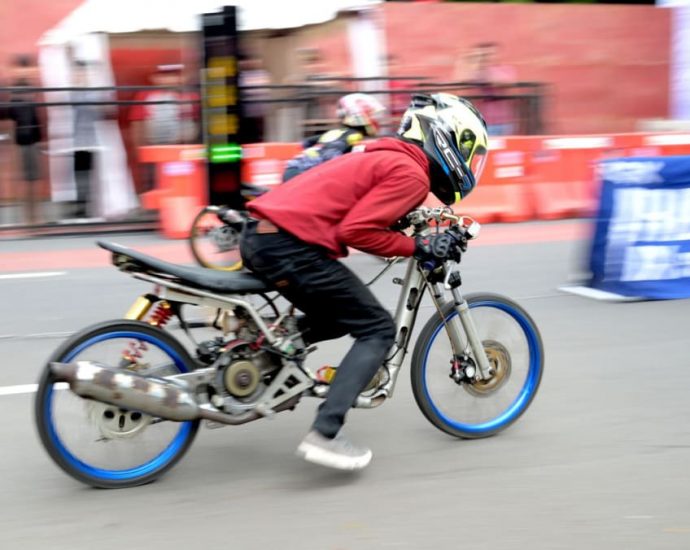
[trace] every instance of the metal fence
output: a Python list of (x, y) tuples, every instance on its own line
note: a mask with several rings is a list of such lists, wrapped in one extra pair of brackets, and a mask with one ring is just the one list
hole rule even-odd
[[(239, 92), (245, 114), (262, 118), (260, 141), (296, 141), (336, 125), (335, 108), (337, 98), (348, 93), (361, 92), (375, 95), (390, 107), (383, 129), (384, 134), (393, 133), (412, 93), (448, 92), (463, 96), (474, 102), (487, 120), (490, 135), (511, 134), (527, 135), (544, 133), (546, 129), (543, 114), (546, 89), (542, 83), (518, 82), (500, 86), (476, 82), (432, 82), (421, 76), (404, 77), (350, 78), (316, 77), (299, 84), (242, 87)], [(34, 106), (42, 110), (54, 107), (89, 107), (107, 110), (111, 119), (117, 119), (122, 134), (129, 166), (137, 181), (137, 192), (142, 190), (140, 171), (137, 167), (137, 151), (128, 135), (130, 110), (139, 104), (148, 106), (172, 104), (182, 106), (193, 105), (197, 113), (202, 113), (202, 100), (212, 99), (200, 85), (171, 88), (149, 86), (80, 87), (55, 88), (39, 87), (0, 87), (0, 226), (19, 225), (30, 222), (27, 218), (36, 205), (18, 206), (29, 201), (50, 202), (48, 170), (44, 168), (41, 182), (29, 192), (22, 182), (21, 159), (14, 144), (12, 124), (6, 120), (10, 110), (22, 96), (28, 96), (29, 101), (22, 100), (21, 106)], [(140, 100), (135, 98), (136, 92), (155, 91), (180, 92), (188, 96), (180, 99)], [(43, 216), (44, 221), (56, 222), (70, 216), (62, 210), (53, 208), (53, 212)], [(193, 141), (202, 141), (203, 117), (199, 117)], [(16, 212), (11, 216), (4, 215), (12, 206)], [(82, 99), (75, 98), (82, 93)]]
[[(325, 124), (335, 122), (335, 103), (340, 96), (357, 91), (375, 95), (382, 98), (384, 103), (392, 107), (389, 111), (389, 118), (393, 119), (403, 111), (399, 106), (406, 104), (412, 94), (421, 93), (447, 92), (462, 96), (474, 102), (490, 124), (498, 123), (509, 124), (513, 133), (517, 135), (533, 135), (544, 133), (543, 107), (546, 91), (545, 84), (533, 82), (520, 82), (499, 85), (476, 82), (428, 82), (425, 77), (372, 77), (364, 78), (342, 77), (315, 77), (304, 83), (291, 85), (246, 86), (240, 89), (243, 105), (302, 107), (305, 115), (298, 123), (305, 135)], [(43, 87), (0, 87), (0, 117), (14, 104), (8, 101), (7, 96), (40, 95), (44, 99), (22, 103), (41, 107), (106, 106), (126, 108), (138, 105), (182, 104), (201, 104), (201, 97), (213, 100), (213, 95), (206, 94), (200, 85), (175, 87), (150, 86), (76, 87), (51, 88)], [(197, 99), (165, 100), (142, 100), (127, 99), (132, 93), (155, 90), (197, 94)], [(70, 99), (69, 93), (103, 93), (104, 99), (86, 101)], [(495, 105), (501, 105), (500, 121), (492, 120)], [(405, 83), (402, 87), (391, 88), (390, 82)]]
[[(321, 80), (329, 84), (319, 86), (311, 83), (298, 91), (299, 96), (288, 98), (288, 102), (297, 100), (308, 106), (312, 106), (311, 112), (320, 112), (322, 118), (333, 118), (332, 113), (324, 112), (324, 97), (331, 97), (335, 98), (354, 91), (359, 91), (380, 96), (389, 107), (389, 129), (397, 127), (400, 116), (412, 94), (422, 93), (446, 92), (462, 96), (474, 103), (484, 115), (490, 127), (504, 126), (501, 133), (509, 133), (519, 135), (533, 135), (544, 133), (543, 106), (547, 88), (543, 83), (529, 82), (518, 82), (500, 85), (480, 82), (431, 82), (423, 77), (353, 78), (333, 78), (325, 77), (312, 79), (316, 81)], [(308, 115), (302, 123), (306, 133), (319, 125)]]

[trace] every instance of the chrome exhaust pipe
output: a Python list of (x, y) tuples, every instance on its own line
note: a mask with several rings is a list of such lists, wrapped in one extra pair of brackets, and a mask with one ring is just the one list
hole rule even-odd
[[(360, 408), (369, 409), (379, 407), (387, 398), (387, 393), (381, 391), (372, 396), (368, 396), (358, 395), (353, 406), (355, 408)], [(320, 398), (325, 398), (331, 386), (324, 384), (313, 386), (312, 391), (313, 395)]]
[[(50, 369), (58, 381), (67, 382), (74, 393), (80, 396), (158, 417), (176, 421), (187, 421), (201, 419), (232, 425), (244, 424), (262, 417), (258, 412), (249, 411), (241, 415), (229, 415), (207, 406), (197, 404), (194, 394), (174, 383), (163, 379), (143, 376), (133, 372), (115, 369), (90, 361), (78, 361), (73, 363), (50, 363)], [(294, 406), (300, 397), (296, 397), (274, 408), (276, 413)]]
[(200, 408), (192, 394), (179, 386), (165, 380), (147, 377), (131, 372), (111, 368), (89, 361), (79, 361), (72, 363), (51, 363), (50, 368), (57, 379), (68, 383), (72, 391), (81, 397), (93, 399), (127, 409), (136, 410), (151, 415), (177, 421), (186, 421), (200, 418)]

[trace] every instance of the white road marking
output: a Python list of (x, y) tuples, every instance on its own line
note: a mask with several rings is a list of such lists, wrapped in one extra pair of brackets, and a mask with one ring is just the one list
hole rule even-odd
[(569, 285), (557, 287), (560, 291), (584, 297), (602, 301), (621, 302), (645, 301), (645, 298), (641, 297), (632, 297), (624, 296), (600, 290), (585, 286), (570, 286)]
[(64, 271), (55, 271), (53, 272), (34, 272), (22, 273), (0, 274), (0, 280), (17, 279), (42, 278), (62, 276), (68, 273)]
[[(36, 392), (38, 388), (38, 384), (21, 384), (23, 385), (0, 386), (0, 396), (16, 395), (27, 394), (31, 394)], [(54, 390), (64, 390), (69, 388), (67, 383), (62, 382), (54, 385)]]
[(38, 385), (36, 384), (25, 384), (23, 385), (4, 386), (0, 387), (0, 396), (13, 395), (32, 393), (36, 392)]
[(35, 333), (22, 335), (12, 334), (0, 334), (0, 341), (5, 340), (30, 340), (53, 339), (60, 339), (68, 337), (75, 333), (73, 331), (64, 331), (60, 332), (55, 332)]

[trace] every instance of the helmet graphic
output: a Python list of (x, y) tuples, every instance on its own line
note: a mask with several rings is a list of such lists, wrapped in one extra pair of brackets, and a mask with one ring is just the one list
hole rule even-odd
[(429, 95), (415, 95), (402, 119), (398, 134), (402, 138), (416, 143), (425, 151), (430, 160), (430, 169), (431, 191), (445, 204), (449, 205), (459, 201), (470, 193), (475, 187), (483, 169), (488, 151), (488, 137), (485, 123), (480, 113), (469, 101), (451, 94), (440, 93)]

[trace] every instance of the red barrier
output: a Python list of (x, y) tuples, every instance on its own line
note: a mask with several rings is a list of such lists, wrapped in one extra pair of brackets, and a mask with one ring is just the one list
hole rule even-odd
[[(595, 167), (601, 159), (618, 156), (653, 156), (675, 154), (690, 154), (690, 134), (619, 134), (586, 136), (514, 136), (491, 139), (489, 157), (479, 186), (456, 208), (482, 222), (516, 222), (534, 219), (553, 219), (579, 217), (593, 215), (598, 201), (598, 186)], [(300, 144), (268, 143), (246, 146), (243, 152), (243, 181), (260, 185), (272, 185), (280, 182), (285, 162), (300, 150)], [(424, 204), (438, 206), (439, 201), (430, 195)]]
[(490, 151), (480, 184), (459, 206), (462, 213), (473, 217), (482, 223), (495, 222), (517, 222), (532, 219), (534, 214), (531, 202), (529, 185), (533, 178), (530, 172), (529, 157), (532, 144), (528, 138), (522, 137), (491, 138), (489, 146)]
[[(506, 137), (490, 139), (490, 152), (480, 183), (472, 193), (454, 208), (463, 214), (471, 216), (481, 223), (500, 222), (518, 222), (533, 219), (535, 214), (531, 187), (534, 181), (534, 177), (530, 161), (534, 140), (526, 137)], [(424, 204), (435, 207), (441, 203), (430, 194)]]
[(280, 185), (287, 160), (291, 159), (303, 149), (300, 143), (260, 143), (258, 144), (250, 144), (242, 146), (242, 157), (241, 178), (243, 183), (263, 186)]
[(139, 161), (146, 163), (153, 163), (155, 167), (155, 189), (141, 195), (142, 206), (147, 209), (159, 209), (162, 234), (169, 238), (187, 238), (195, 214), (208, 202), (205, 162), (205, 147), (198, 145), (164, 145), (162, 146), (148, 146), (139, 148)]
[[(456, 209), (460, 213), (471, 216), (482, 222), (516, 222), (534, 219), (557, 219), (591, 215), (596, 209), (598, 201), (597, 163), (606, 157), (690, 155), (690, 133), (635, 133), (591, 136), (540, 136), (493, 138), (490, 142), (491, 151), (480, 184)], [(171, 237), (186, 236), (188, 212), (196, 212), (206, 198), (204, 171), (200, 146), (165, 146), (141, 149), (141, 159), (146, 162), (155, 162), (157, 169), (157, 189), (141, 196), (144, 207), (160, 209), (164, 234)], [(286, 161), (302, 150), (300, 143), (262, 143), (243, 146), (241, 173), (243, 183), (267, 186), (280, 184)], [(441, 203), (430, 194), (425, 204), (435, 206)]]
[(533, 202), (537, 218), (548, 219), (588, 216), (594, 213), (598, 203), (599, 185), (596, 167), (598, 162), (607, 158), (639, 156), (652, 156), (685, 155), (690, 154), (690, 134), (674, 133), (635, 133), (593, 136), (530, 138), (542, 141), (535, 148), (532, 158), (532, 172), (536, 180), (532, 183)]
[(639, 151), (636, 155), (643, 156), (655, 156), (653, 151), (658, 151), (658, 155), (664, 156), (677, 155), (686, 155), (690, 154), (690, 134), (686, 133), (655, 133), (653, 134), (635, 134), (640, 143), (637, 146)]
[(596, 203), (595, 170), (597, 161), (604, 157), (604, 152), (613, 147), (613, 138), (609, 136), (583, 136), (581, 137), (557, 137), (533, 138), (535, 146), (531, 159), (532, 167), (535, 178), (531, 186), (535, 214), (538, 219), (555, 219), (587, 216), (593, 213)]
[(532, 208), (529, 198), (528, 188), (519, 184), (478, 186), (469, 197), (462, 201), (460, 205), (455, 207), (459, 212), (472, 217), (481, 223), (502, 222), (518, 222), (532, 219)]

